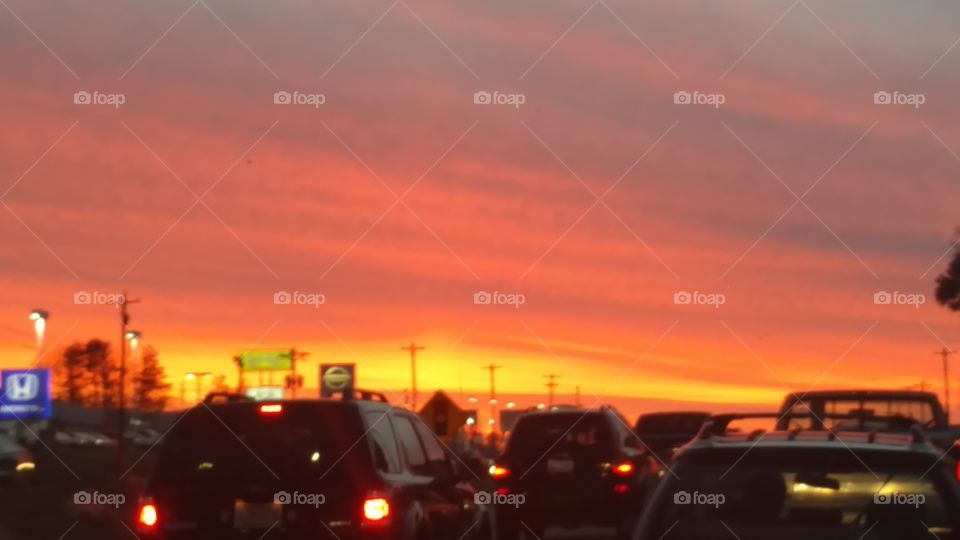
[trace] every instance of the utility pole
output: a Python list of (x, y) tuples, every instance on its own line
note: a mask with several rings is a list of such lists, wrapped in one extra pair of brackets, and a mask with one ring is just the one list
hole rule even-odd
[(945, 400), (944, 407), (946, 411), (946, 415), (948, 420), (950, 415), (950, 396), (949, 373), (949, 357), (951, 354), (955, 354), (955, 351), (951, 350), (944, 346), (940, 351), (935, 351), (933, 354), (941, 356), (942, 360), (944, 381), (944, 394)]
[(496, 370), (503, 367), (492, 363), (482, 368), (490, 371), (490, 395), (489, 399), (491, 420), (494, 422), (490, 424), (492, 431), (494, 429), (496, 412), (496, 400), (495, 377)]
[(545, 385), (548, 389), (548, 408), (553, 406), (554, 402), (554, 394), (555, 388), (559, 385), (555, 381), (559, 376), (555, 374), (551, 373), (543, 376), (549, 380)]
[(121, 317), (120, 340), (120, 370), (118, 404), (117, 417), (118, 439), (118, 451), (117, 455), (118, 465), (118, 470), (122, 472), (125, 466), (125, 443), (126, 421), (126, 404), (125, 400), (126, 384), (126, 347), (128, 328), (130, 318), (127, 308), (128, 304), (135, 303), (139, 303), (140, 299), (134, 300), (129, 299), (126, 291), (123, 291), (119, 308)]
[(426, 348), (422, 346), (416, 346), (412, 340), (408, 347), (401, 347), (401, 350), (410, 352), (411, 362), (412, 382), (411, 397), (412, 409), (416, 414), (417, 410), (417, 381), (416, 358), (416, 352), (419, 350), (423, 350)]

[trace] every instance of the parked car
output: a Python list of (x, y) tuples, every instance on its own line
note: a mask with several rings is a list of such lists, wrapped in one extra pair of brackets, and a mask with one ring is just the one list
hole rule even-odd
[(203, 404), (188, 410), (163, 439), (153, 475), (148, 479), (133, 518), (140, 539), (205, 539), (274, 537), (359, 539), (364, 538), (404, 539), (477, 538), (490, 530), (484, 507), (476, 505), (474, 484), (484, 474), (478, 465), (471, 469), (452, 455), (413, 413), (391, 406), (379, 395), (377, 400), (303, 400), (283, 402), (236, 401), (219, 404)]
[(4, 434), (0, 434), (0, 479), (9, 480), (33, 472), (35, 468), (34, 458), (32, 453), (27, 449), (16, 442), (13, 437)]
[(705, 420), (711, 415), (707, 412), (693, 411), (682, 411), (678, 412), (659, 412), (645, 414), (639, 417), (634, 427), (634, 431), (645, 447), (662, 459), (667, 460), (677, 448), (690, 441), (696, 436)]
[(490, 470), (497, 487), (494, 510), (498, 540), (516, 539), (521, 532), (541, 539), (545, 528), (555, 526), (573, 528), (585, 526), (613, 527), (625, 535), (634, 524), (635, 509), (641, 505), (657, 480), (659, 467), (654, 457), (643, 449), (623, 419), (612, 409), (604, 407), (598, 410), (558, 410), (526, 413), (518, 419), (504, 450)]
[(158, 442), (161, 436), (161, 434), (156, 430), (152, 428), (143, 426), (137, 426), (127, 430), (125, 434), (125, 439), (135, 446), (152, 446)]
[(909, 436), (796, 430), (726, 434), (708, 424), (699, 438), (680, 449), (644, 511), (633, 540), (660, 540), (737, 538), (741, 540), (792, 539), (851, 540), (954, 538), (960, 533), (960, 490), (954, 478), (954, 463), (927, 441), (919, 429)]

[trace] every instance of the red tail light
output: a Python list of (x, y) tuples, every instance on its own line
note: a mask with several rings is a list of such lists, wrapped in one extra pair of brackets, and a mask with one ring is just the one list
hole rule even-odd
[(490, 467), (489, 472), (490, 476), (495, 480), (499, 480), (507, 478), (511, 472), (508, 468), (501, 465), (494, 464)]
[(633, 475), (635, 471), (635, 467), (633, 463), (629, 461), (623, 461), (612, 466), (611, 469), (614, 475), (621, 477), (628, 477)]
[(259, 407), (259, 411), (261, 415), (280, 415), (283, 411), (283, 405), (278, 403), (274, 403), (272, 404), (261, 404)]
[(363, 514), (364, 520), (372, 522), (379, 522), (384, 520), (390, 516), (390, 505), (388, 499), (381, 497), (367, 497), (363, 503)]
[(159, 520), (158, 512), (156, 506), (151, 502), (145, 502), (140, 504), (137, 516), (137, 521), (138, 525), (144, 528), (154, 528), (157, 524)]
[(957, 461), (956, 470), (956, 478), (959, 482), (960, 480), (960, 460)]

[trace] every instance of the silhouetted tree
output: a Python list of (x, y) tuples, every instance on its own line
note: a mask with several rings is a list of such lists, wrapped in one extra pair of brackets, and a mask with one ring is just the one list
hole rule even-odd
[(117, 403), (119, 376), (119, 370), (111, 354), (111, 348), (109, 343), (99, 339), (92, 339), (84, 343), (77, 342), (65, 348), (55, 370), (59, 378), (59, 385), (55, 392), (57, 399), (65, 402), (92, 407), (115, 407)]
[(144, 349), (139, 371), (135, 373), (133, 378), (134, 392), (133, 400), (135, 408), (144, 411), (161, 411), (165, 408), (171, 386), (166, 380), (165, 371), (159, 360), (157, 352), (154, 348), (148, 346)]
[(55, 368), (60, 380), (55, 393), (56, 400), (78, 405), (88, 404), (88, 397), (91, 393), (86, 367), (86, 345), (77, 342), (64, 349), (62, 357), (59, 363)]
[(960, 311), (960, 248), (955, 250), (953, 258), (949, 264), (947, 270), (938, 276), (936, 280), (937, 285), (935, 294), (937, 302), (954, 311)]
[(89, 340), (86, 347), (86, 366), (88, 371), (93, 379), (97, 394), (96, 404), (106, 409), (115, 407), (118, 403), (119, 370), (111, 354), (111, 344), (97, 338)]

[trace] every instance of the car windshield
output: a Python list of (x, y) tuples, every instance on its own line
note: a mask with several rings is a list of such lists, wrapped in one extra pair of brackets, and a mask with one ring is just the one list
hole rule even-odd
[(649, 538), (676, 539), (786, 539), (851, 540), (933, 538), (951, 538), (956, 524), (946, 509), (955, 502), (949, 486), (951, 479), (927, 472), (927, 467), (904, 468), (896, 463), (857, 463), (856, 456), (823, 457), (818, 464), (814, 459), (795, 460), (786, 455), (779, 459), (751, 459), (749, 455), (740, 462), (730, 460), (677, 470), (678, 478), (660, 494), (656, 529)]
[(324, 475), (355, 442), (362, 439), (359, 416), (354, 419), (351, 410), (322, 406), (285, 404), (282, 413), (264, 416), (254, 406), (199, 407), (189, 412), (173, 429), (157, 464), (158, 478), (207, 479), (228, 483), (239, 478), (294, 478), (309, 473), (314, 479)]

